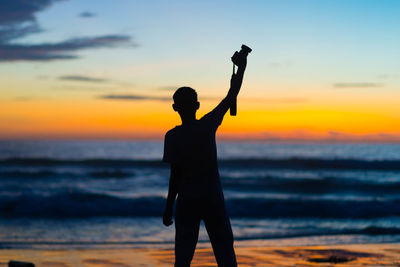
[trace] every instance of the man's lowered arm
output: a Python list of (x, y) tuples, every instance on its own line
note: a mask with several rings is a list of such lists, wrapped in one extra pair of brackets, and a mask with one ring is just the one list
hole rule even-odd
[(172, 224), (172, 216), (173, 206), (177, 195), (179, 191), (179, 188), (181, 176), (181, 172), (179, 164), (174, 164), (174, 162), (171, 166), (170, 177), (168, 194), (165, 211), (163, 217), (163, 223), (166, 227)]

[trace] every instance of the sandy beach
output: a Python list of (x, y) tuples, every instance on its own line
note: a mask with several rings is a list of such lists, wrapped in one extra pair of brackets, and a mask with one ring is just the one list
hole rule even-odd
[[(239, 266), (400, 266), (400, 244), (395, 244), (335, 245), (330, 246), (272, 247), (240, 247), (236, 249)], [(70, 266), (83, 267), (125, 267), (148, 266), (172, 266), (174, 258), (173, 250), (169, 249), (82, 249), (60, 250), (42, 250), (6, 249), (0, 250), (0, 266), (7, 266), (8, 261), (12, 260), (29, 261), (40, 267), (66, 267)], [(205, 249), (197, 249), (191, 266), (216, 266), (215, 260), (211, 249), (207, 248)]]

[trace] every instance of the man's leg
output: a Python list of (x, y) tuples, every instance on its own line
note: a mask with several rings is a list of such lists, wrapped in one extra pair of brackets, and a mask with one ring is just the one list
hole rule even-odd
[(233, 245), (233, 235), (230, 223), (229, 218), (226, 213), (224, 201), (223, 196), (211, 200), (207, 206), (207, 210), (205, 212), (204, 220), (205, 226), (209, 236), (217, 262), (219, 267), (236, 267), (237, 265), (235, 253)]
[(200, 218), (197, 213), (197, 206), (195, 202), (188, 199), (180, 199), (178, 198), (176, 207), (175, 224), (176, 231), (175, 238), (175, 267), (189, 267), (193, 257), (195, 249), (198, 239), (200, 220)]

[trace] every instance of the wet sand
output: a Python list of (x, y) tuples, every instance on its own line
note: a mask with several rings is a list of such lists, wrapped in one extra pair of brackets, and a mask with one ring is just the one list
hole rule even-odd
[[(284, 247), (277, 246), (271, 247), (240, 247), (236, 248), (237, 255), (239, 266), (247, 267), (254, 266), (400, 266), (400, 244), (367, 244), (365, 245), (346, 245), (312, 246)], [(0, 266), (6, 266), (9, 260), (29, 261), (40, 267), (125, 267), (148, 266), (173, 266), (174, 257), (173, 250), (169, 249), (138, 249), (80, 249), (60, 250), (4, 249), (0, 250)], [(197, 249), (191, 266), (216, 266), (215, 260), (211, 249)]]

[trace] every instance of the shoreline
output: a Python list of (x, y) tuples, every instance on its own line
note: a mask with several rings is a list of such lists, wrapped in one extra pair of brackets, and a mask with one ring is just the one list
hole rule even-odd
[[(340, 266), (400, 266), (400, 243), (386, 243), (384, 244), (358, 244), (311, 246), (270, 246), (266, 247), (258, 246), (239, 246), (235, 248), (239, 266), (332, 266), (336, 263), (340, 263)], [(32, 262), (38, 267), (91, 267), (100, 266), (115, 267), (158, 266), (172, 266), (174, 261), (174, 251), (170, 248), (161, 249), (143, 248), (106, 249), (100, 248), (91, 249), (85, 248), (78, 249), (73, 248), (69, 249), (0, 249), (0, 267), (7, 266), (8, 261), (15, 260)], [(211, 248), (198, 248), (195, 253), (193, 261), (191, 266), (216, 266), (214, 256)]]

